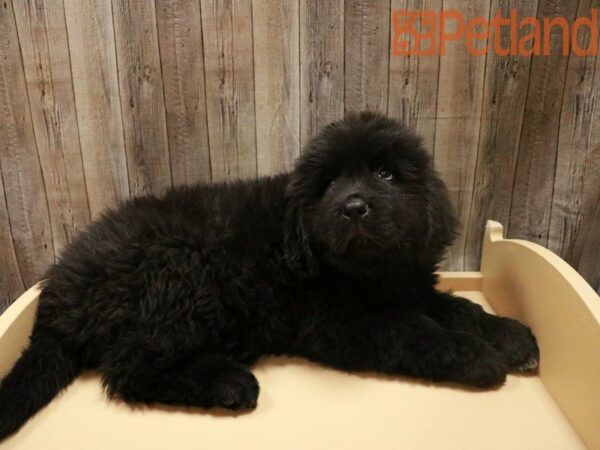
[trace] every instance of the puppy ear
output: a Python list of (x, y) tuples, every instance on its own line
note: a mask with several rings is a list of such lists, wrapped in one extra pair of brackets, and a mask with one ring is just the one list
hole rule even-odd
[(293, 197), (288, 197), (288, 203), (284, 225), (284, 255), (289, 268), (300, 277), (314, 277), (319, 273), (320, 269), (319, 265), (313, 251), (309, 236), (304, 222), (304, 218), (298, 201)]
[(441, 260), (447, 247), (451, 245), (458, 234), (460, 225), (453, 208), (446, 186), (433, 169), (431, 169), (433, 172), (429, 182), (427, 199), (427, 212), (428, 224), (425, 243), (425, 253), (428, 257), (429, 262), (437, 265)]

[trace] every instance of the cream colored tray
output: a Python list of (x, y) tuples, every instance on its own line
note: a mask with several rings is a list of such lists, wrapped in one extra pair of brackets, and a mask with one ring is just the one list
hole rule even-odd
[[(433, 385), (405, 378), (380, 376), (375, 374), (352, 375), (314, 365), (298, 359), (270, 358), (261, 361), (254, 369), (261, 385), (258, 408), (253, 412), (236, 416), (224, 411), (210, 412), (167, 407), (135, 408), (105, 398), (97, 376), (90, 373), (81, 377), (31, 420), (14, 436), (0, 444), (1, 449), (51, 450), (136, 449), (417, 449), (517, 449), (538, 450), (600, 448), (600, 298), (572, 268), (550, 251), (529, 242), (503, 239), (501, 224), (489, 222), (486, 230), (481, 272), (441, 273), (440, 289), (449, 288), (497, 313), (517, 318), (532, 327), (539, 341), (541, 352), (540, 376), (509, 376), (506, 384), (495, 390), (482, 391), (463, 389), (449, 385)], [(0, 317), (0, 378), (7, 372), (28, 340), (37, 303), (37, 289), (32, 287)]]

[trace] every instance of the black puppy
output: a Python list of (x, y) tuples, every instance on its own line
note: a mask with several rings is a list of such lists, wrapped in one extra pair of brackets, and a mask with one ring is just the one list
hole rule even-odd
[(489, 315), (473, 303), (436, 290), (435, 269), (458, 227), (445, 189), (418, 137), (396, 122), (372, 113), (361, 113), (329, 125), (311, 140), (291, 174), (225, 185), (188, 187), (172, 190), (162, 198), (146, 196), (129, 202), (95, 222), (67, 248), (59, 263), (52, 267), (45, 278), (30, 344), (0, 387), (0, 438), (15, 431), (86, 368), (100, 371), (108, 394), (130, 402), (251, 409), (256, 406), (259, 384), (248, 367), (264, 354), (297, 355), (348, 371), (375, 371), (486, 387), (503, 382), (508, 370), (529, 371), (537, 366), (539, 351), (530, 329), (513, 320)]

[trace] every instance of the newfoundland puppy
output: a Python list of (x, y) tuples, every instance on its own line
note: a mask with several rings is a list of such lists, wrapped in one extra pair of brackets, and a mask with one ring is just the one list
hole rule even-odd
[(249, 367), (263, 354), (294, 355), (347, 371), (372, 371), (485, 387), (502, 383), (508, 371), (533, 371), (540, 357), (535, 338), (527, 327), (511, 319), (492, 316), (470, 301), (436, 290), (435, 269), (456, 233), (457, 222), (443, 184), (419, 138), (398, 122), (373, 113), (353, 114), (324, 128), (309, 142), (291, 173), (252, 181), (175, 188), (162, 197), (147, 196), (131, 200), (97, 220), (68, 247), (57, 264), (50, 268), (43, 282), (31, 343), (0, 386), (0, 438), (13, 433), (82, 371), (90, 369), (100, 372), (107, 394), (127, 402), (241, 409), (256, 407), (259, 386)]

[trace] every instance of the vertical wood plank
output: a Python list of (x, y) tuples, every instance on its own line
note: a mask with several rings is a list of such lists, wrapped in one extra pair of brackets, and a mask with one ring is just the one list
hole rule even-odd
[[(581, 57), (572, 53), (569, 57), (559, 123), (557, 159), (550, 220), (548, 247), (576, 267), (600, 267), (597, 262), (595, 266), (588, 258), (599, 260), (598, 253), (600, 235), (592, 231), (588, 224), (596, 222), (596, 226), (600, 227), (594, 214), (600, 203), (600, 65), (600, 59), (596, 56)], [(590, 17), (592, 8), (598, 9), (600, 5), (598, 0), (581, 0), (576, 15)], [(588, 27), (579, 30), (580, 45), (587, 48), (591, 38)], [(600, 280), (600, 271), (593, 273), (586, 268), (586, 275), (591, 283)], [(588, 247), (594, 248), (596, 252), (589, 252)]]
[[(556, 162), (558, 133), (561, 105), (568, 59), (562, 55), (562, 32), (559, 27), (553, 27), (550, 39), (552, 51), (551, 56), (533, 56), (527, 97), (519, 147), (519, 152), (510, 213), (510, 219), (507, 233), (509, 237), (517, 237), (536, 242), (544, 246), (547, 245)], [(540, 0), (537, 16), (541, 23), (546, 18), (560, 16), (565, 18), (572, 24), (578, 5), (578, 1), (560, 2), (553, 0)]]
[(0, 268), (0, 315), (9, 306), (11, 302), (17, 298), (25, 289), (20, 272), (13, 243), (3, 183), (0, 169)]
[[(578, 272), (582, 275), (595, 290), (600, 294), (600, 258), (598, 258), (598, 248), (600, 248), (600, 193), (598, 193), (596, 206), (592, 214), (587, 215), (578, 235), (574, 253), (578, 256), (574, 262), (574, 266)], [(599, 191), (600, 187), (596, 185), (596, 190)], [(597, 153), (600, 152), (597, 147)]]
[[(473, 196), (469, 217), (465, 225), (467, 234), (465, 241), (465, 270), (477, 270), (479, 266), (482, 239), (486, 221), (492, 219), (504, 224), (508, 223), (520, 136), (528, 84), (531, 57), (519, 55), (499, 56), (495, 51), (491, 51), (487, 57), (483, 104)], [(518, 17), (534, 17), (537, 11), (537, 0), (513, 0), (506, 2), (492, 2), (491, 18), (499, 12), (504, 19), (510, 17), (510, 10), (516, 10)], [(502, 27), (500, 41), (502, 49), (510, 49), (511, 37), (509, 27)]]
[(304, 146), (316, 131), (333, 120), (344, 117), (344, 0), (334, 0), (326, 2), (321, 2), (317, 0), (307, 0), (300, 3), (300, 85), (301, 93), (300, 110), (301, 146)]
[(0, 97), (0, 167), (3, 183), (5, 200), (12, 230), (12, 237), (15, 253), (20, 269), (24, 285), (28, 287), (39, 281), (47, 267), (54, 262), (54, 253), (48, 208), (45, 190), (30, 113), (26, 86), (15, 21), (12, 0), (4, 0), (0, 14)]
[(174, 185), (179, 185), (210, 181), (211, 176), (206, 107), (204, 72), (204, 59), (200, 4), (199, 0), (157, 0), (156, 5), (162, 73), (164, 86), (166, 115), (172, 176)]
[(388, 85), (390, 54), (390, 0), (347, 0), (345, 4), (344, 32), (345, 40), (345, 88), (344, 105), (346, 111), (375, 110), (387, 113), (388, 105)]
[[(451, 270), (463, 270), (465, 242), (474, 183), (474, 176), (477, 157), (479, 131), (480, 127), (486, 57), (470, 55), (463, 41), (454, 41), (447, 44), (445, 55), (440, 56), (439, 90), (437, 108), (437, 120), (435, 134), (434, 157), (435, 164), (449, 188), (450, 195), (463, 226), (461, 233), (449, 252), (445, 268)], [(473, 2), (469, 0), (444, 0), (443, 5), (444, 10), (457, 10), (464, 16), (465, 22), (474, 17), (489, 18), (490, 1)], [(456, 20), (448, 20), (447, 33), (456, 32)]]
[(37, 0), (30, 2), (15, 2), (15, 14), (34, 129), (46, 190), (51, 222), (55, 255), (59, 253), (89, 222), (90, 218), (77, 124), (64, 10), (62, 0), (48, 3), (44, 0)]
[[(557, 163), (550, 223), (548, 247), (573, 264), (575, 258), (574, 249), (577, 237), (587, 215), (593, 214), (595, 203), (595, 186), (600, 185), (599, 161), (594, 160), (600, 156), (594, 154), (594, 148), (600, 144), (597, 128), (600, 111), (600, 93), (598, 87), (600, 76), (597, 72), (598, 58), (593, 56), (581, 57), (571, 54), (569, 59), (561, 108), (558, 138)], [(577, 16), (589, 15), (590, 1), (581, 0)], [(585, 32), (584, 47), (588, 43), (590, 38), (587, 28), (581, 28), (580, 36)]]
[(240, 0), (202, 0), (201, 4), (204, 41), (207, 110), (212, 176), (213, 181), (231, 180), (241, 178), (253, 178), (257, 174), (253, 55), (252, 24), (252, 5), (250, 1)]
[(131, 195), (137, 195), (146, 193), (159, 194), (171, 185), (171, 177), (163, 89), (156, 24), (155, 6), (152, 0), (113, 0), (113, 16), (115, 30), (121, 107)]
[(278, 0), (252, 0), (255, 80), (256, 128), (258, 175), (269, 175), (291, 170), (294, 161), (300, 151), (300, 139), (299, 132), (300, 122), (299, 103), (300, 99), (299, 84), (299, 0), (282, 1)]
[[(425, 146), (432, 152), (434, 143), (437, 110), (438, 80), (440, 56), (436, 54), (429, 56), (391, 56), (390, 63), (388, 102), (388, 114), (416, 131), (423, 137)], [(417, 12), (429, 11), (435, 14), (439, 14), (442, 7), (442, 0), (392, 0), (391, 7), (392, 11), (408, 11)], [(390, 41), (394, 39), (393, 25), (390, 34)], [(408, 36), (403, 36), (402, 40), (408, 40)], [(431, 44), (427, 43), (423, 46)]]
[(129, 197), (129, 186), (118, 83), (116, 53), (111, 5), (110, 0), (103, 0), (92, 2), (82, 2), (78, 0), (65, 0), (65, 12), (71, 61), (77, 118), (89, 204), (92, 217), (97, 217), (105, 208), (113, 206)]

